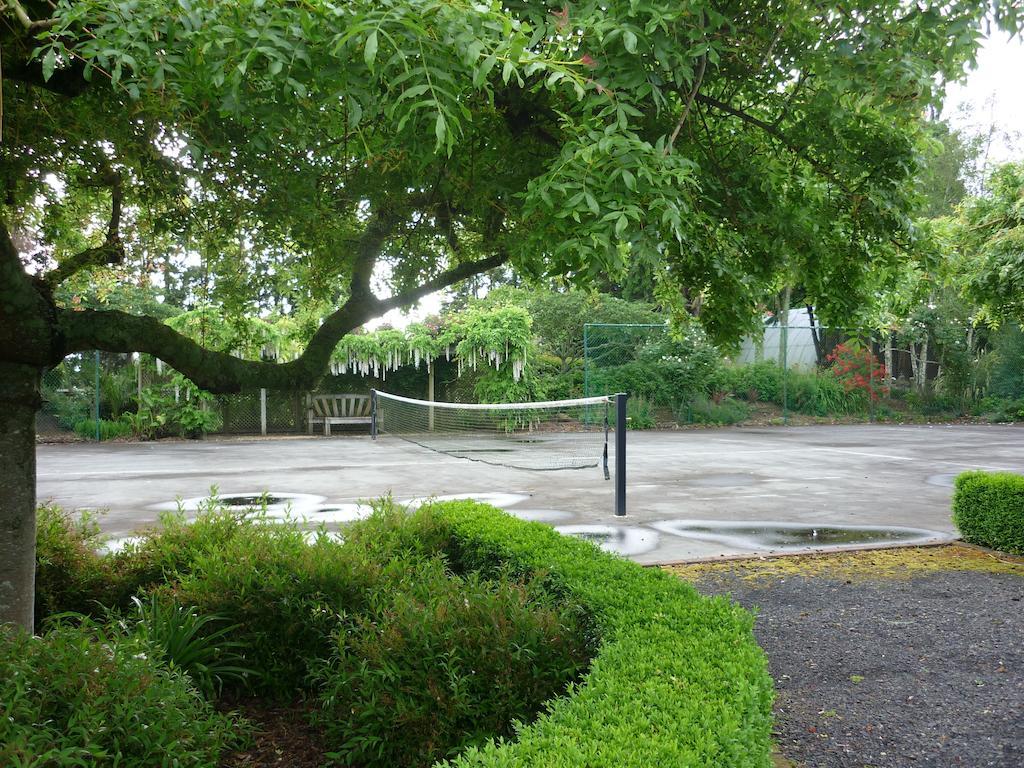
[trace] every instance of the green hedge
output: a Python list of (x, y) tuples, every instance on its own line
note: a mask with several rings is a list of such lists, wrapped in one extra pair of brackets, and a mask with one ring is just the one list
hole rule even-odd
[(540, 523), (525, 523), (473, 502), (436, 503), (432, 512), (450, 525), (455, 541), (453, 565), (482, 569), (506, 567), (545, 573), (553, 587), (564, 588), (593, 614), (602, 643), (583, 684), (549, 703), (548, 712), (519, 731), (517, 741), (471, 749), (446, 765), (462, 768), (527, 766), (648, 767), (661, 765), (765, 768), (771, 765), (770, 752), (772, 686), (764, 654), (752, 636), (752, 615), (723, 598), (703, 598), (690, 586), (660, 570), (644, 568), (596, 549), (592, 544), (563, 536)]
[(953, 502), (953, 521), (966, 541), (1015, 554), (1024, 554), (1024, 476), (1011, 473), (991, 473), (979, 471), (964, 472), (956, 478)]

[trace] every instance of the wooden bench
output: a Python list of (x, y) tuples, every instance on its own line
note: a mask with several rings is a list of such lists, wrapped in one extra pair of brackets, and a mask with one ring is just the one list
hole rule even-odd
[(313, 434), (314, 424), (323, 424), (325, 436), (331, 436), (331, 426), (337, 424), (371, 424), (371, 401), (369, 395), (337, 394), (309, 395), (307, 399), (308, 409), (307, 417), (309, 434)]

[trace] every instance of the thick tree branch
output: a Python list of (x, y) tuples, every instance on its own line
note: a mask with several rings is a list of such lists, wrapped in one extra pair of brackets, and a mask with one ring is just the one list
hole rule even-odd
[(37, 32), (44, 29), (49, 29), (57, 24), (57, 20), (53, 19), (35, 20), (31, 18), (19, 0), (8, 0), (6, 3), (0, 4), (0, 13), (9, 11), (13, 11), (14, 15), (27, 32)]
[(120, 225), (123, 201), (122, 181), (120, 175), (113, 171), (109, 171), (102, 177), (102, 183), (111, 188), (111, 212), (104, 243), (98, 247), (86, 249), (64, 260), (54, 269), (45, 275), (45, 281), (52, 289), (78, 272), (88, 267), (104, 265), (114, 265), (124, 262), (125, 252), (120, 236)]
[(334, 349), (343, 336), (388, 310), (410, 304), (430, 293), (507, 262), (509, 255), (503, 251), (488, 258), (459, 265), (443, 272), (415, 288), (382, 300), (368, 294), (353, 296), (341, 307), (326, 318), (300, 357), (288, 363), (278, 364), (241, 360), (227, 353), (208, 350), (155, 318), (116, 311), (81, 311), (59, 310), (57, 320), (64, 346), (64, 354), (94, 349), (126, 353), (136, 351), (154, 355), (167, 363), (204, 389), (217, 393), (230, 393), (263, 387), (273, 389), (307, 389), (312, 387), (327, 370)]
[(509, 260), (510, 254), (503, 249), (488, 258), (470, 262), (466, 262), (443, 272), (413, 289), (401, 292), (385, 299), (378, 300), (380, 308), (384, 311), (412, 304), (433, 292), (443, 289), (460, 281), (495, 268), (504, 264)]
[(388, 237), (392, 234), (398, 222), (395, 216), (383, 213), (377, 213), (369, 221), (357, 245), (350, 281), (350, 296), (356, 298), (373, 298), (370, 282), (378, 258)]
[(81, 311), (59, 310), (57, 319), (67, 353), (93, 349), (125, 353), (136, 351), (155, 355), (201, 387), (215, 393), (230, 393), (263, 387), (274, 389), (310, 389), (327, 369), (334, 347), (343, 336), (381, 313), (376, 300), (351, 300), (330, 315), (316, 332), (303, 354), (295, 360), (281, 364), (241, 360), (228, 353), (208, 350), (154, 317), (129, 314), (119, 311)]

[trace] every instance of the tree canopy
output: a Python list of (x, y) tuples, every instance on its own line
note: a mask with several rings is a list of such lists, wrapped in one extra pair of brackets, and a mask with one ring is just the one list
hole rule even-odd
[[(1019, 33), (1024, 15), (1016, 0), (865, 0), (813, 3), (802, 0), (585, 0), (565, 4), (525, 0), (374, 0), (283, 2), (271, 0), (7, 0), (0, 11), (3, 139), (0, 154), (0, 395), (0, 449), (11, 455), (0, 503), (23, 572), (33, 468), (25, 443), (38, 400), (38, 373), (76, 350), (148, 351), (210, 391), (308, 386), (326, 371), (338, 341), (365, 321), (472, 275), (509, 265), (526, 278), (561, 276), (580, 283), (615, 280), (634, 267), (651, 276), (663, 305), (693, 311), (716, 337), (735, 336), (753, 322), (765, 293), (798, 280), (826, 320), (857, 305), (876, 287), (873, 279), (913, 244), (914, 175), (919, 167), (923, 110), (975, 54), (985, 20)], [(301, 355), (283, 364), (244, 360), (204, 347), (150, 314), (65, 304), (60, 289), (68, 281), (112, 266), (122, 280), (160, 283), (169, 294), (198, 289), (224, 315), (321, 303), (331, 307)], [(0, 618), (20, 612), (2, 593)]]

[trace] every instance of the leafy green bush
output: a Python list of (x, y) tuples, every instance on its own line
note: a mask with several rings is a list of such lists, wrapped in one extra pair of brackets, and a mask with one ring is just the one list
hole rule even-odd
[(739, 423), (749, 418), (750, 410), (746, 404), (736, 400), (730, 396), (723, 398), (710, 398), (701, 396), (691, 402), (677, 412), (677, 418), (680, 423), (689, 423), (727, 426)]
[(547, 711), (531, 724), (518, 728), (515, 742), (490, 742), (454, 758), (450, 764), (459, 768), (511, 768), (515, 766), (562, 765), (654, 766), (663, 765), (770, 768), (772, 686), (764, 654), (753, 639), (751, 615), (723, 598), (705, 598), (666, 572), (642, 567), (599, 550), (591, 543), (562, 536), (548, 526), (520, 521), (474, 501), (432, 504), (433, 525), (448, 524), (454, 542), (449, 546), (459, 553), (460, 568), (488, 573), (505, 568), (524, 573), (543, 571), (548, 590), (560, 589), (585, 608), (603, 642), (582, 685), (573, 687), (567, 696), (547, 702)]
[(59, 626), (36, 638), (8, 626), (0, 628), (0, 766), (121, 766), (139, 768), (157, 765), (212, 768), (218, 764), (220, 754), (237, 741), (237, 725), (218, 713), (198, 694), (184, 674), (170, 669), (154, 659), (149, 645), (140, 638), (113, 633), (88, 624), (81, 627)]
[(757, 398), (763, 401), (781, 403), (781, 369), (777, 363), (772, 361), (760, 361), (751, 364), (739, 366), (729, 366), (724, 369), (724, 388), (736, 396), (749, 399), (748, 394), (752, 392), (757, 392)]
[(1018, 324), (1008, 323), (1000, 328), (994, 340), (991, 358), (991, 391), (994, 396), (1014, 399), (1024, 399), (1024, 331)]
[(954, 521), (965, 541), (1024, 556), (1024, 476), (1011, 473), (991, 473), (979, 471), (961, 473), (956, 479), (952, 508)]
[(656, 421), (652, 405), (645, 398), (627, 398), (627, 425), (629, 429), (638, 430), (653, 429), (656, 425)]
[[(130, 425), (121, 421), (112, 421), (101, 418), (98, 423), (99, 427), (99, 439), (102, 441), (129, 436), (132, 432)], [(90, 418), (78, 421), (74, 425), (74, 430), (77, 435), (86, 439), (96, 439), (97, 431), (97, 420)]]
[(983, 417), (990, 421), (998, 423), (1006, 423), (1024, 420), (1024, 399), (1015, 400), (993, 396), (982, 398), (971, 410), (974, 415)]
[(347, 764), (374, 766), (425, 766), (494, 737), (511, 738), (515, 722), (532, 718), (545, 700), (561, 690), (585, 668), (589, 656), (579, 616), (572, 608), (553, 604), (541, 588), (504, 577), (485, 581), (478, 575), (452, 576), (438, 558), (408, 562), (374, 594), (368, 611), (345, 624), (332, 658), (318, 674), (319, 722), (337, 757)]
[(43, 397), (46, 404), (45, 407), (53, 414), (63, 428), (74, 431), (76, 424), (88, 418), (92, 408), (90, 397), (78, 391), (65, 392), (46, 385), (44, 377)]
[(112, 573), (106, 561), (95, 553), (101, 539), (99, 528), (93, 516), (87, 513), (77, 519), (53, 505), (41, 505), (37, 510), (36, 570), (35, 579), (35, 613), (37, 629), (50, 614), (70, 611), (89, 614), (97, 609), (97, 603), (106, 601)]
[(785, 384), (786, 406), (794, 411), (816, 416), (826, 416), (862, 412), (866, 410), (868, 403), (862, 392), (857, 391), (847, 392), (842, 383), (835, 377), (828, 374), (790, 370), (786, 372)]
[(945, 417), (958, 416), (964, 412), (964, 401), (962, 397), (948, 394), (934, 393), (927, 393), (923, 394), (913, 391), (909, 391), (906, 396), (907, 406), (920, 415)]
[(201, 615), (216, 615), (235, 627), (223, 637), (245, 648), (245, 665), (258, 670), (258, 677), (251, 682), (256, 689), (272, 695), (289, 696), (304, 685), (310, 662), (330, 653), (330, 638), (343, 614), (360, 609), (383, 566), (368, 559), (350, 555), (342, 546), (324, 536), (309, 544), (298, 524), (271, 522), (259, 517), (243, 516), (214, 511), (198, 521), (192, 530), (172, 529), (169, 542), (160, 534), (143, 543), (127, 560), (128, 569), (147, 577), (136, 581), (140, 584), (154, 575), (157, 564), (173, 587), (173, 597), (179, 604), (194, 606)]

